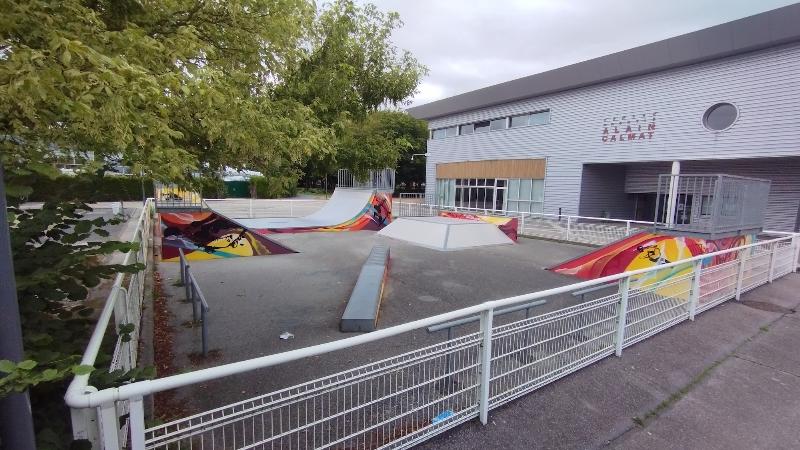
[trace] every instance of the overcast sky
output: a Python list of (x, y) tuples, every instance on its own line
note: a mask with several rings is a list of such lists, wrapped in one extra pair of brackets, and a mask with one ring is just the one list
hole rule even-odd
[(780, 0), (423, 0), (369, 0), (383, 10), (398, 11), (405, 25), (392, 37), (398, 47), (409, 50), (430, 70), (412, 104), (417, 105), (506, 81), (660, 40), (784, 6), (796, 2)]

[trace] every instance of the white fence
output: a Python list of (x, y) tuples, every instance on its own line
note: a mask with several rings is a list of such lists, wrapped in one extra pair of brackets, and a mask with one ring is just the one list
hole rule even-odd
[[(153, 199), (148, 199), (141, 210), (131, 242), (139, 243), (139, 249), (126, 254), (122, 264), (142, 263), (145, 269), (132, 274), (118, 274), (115, 279), (81, 361), (82, 365), (94, 366), (106, 331), (113, 317), (114, 329), (116, 333), (112, 362), (107, 371), (121, 370), (126, 371), (137, 366), (142, 305), (144, 295), (146, 271), (152, 260), (149, 250), (153, 226)], [(93, 409), (73, 409), (71, 411), (74, 438), (98, 442), (101, 437), (97, 426), (99, 410)], [(88, 386), (88, 375), (76, 377), (70, 385), (70, 390), (78, 394), (97, 390)], [(105, 415), (104, 420), (114, 420), (120, 423), (119, 418), (128, 415), (128, 407), (124, 402), (113, 410), (101, 411)], [(105, 439), (115, 439), (121, 446), (126, 442), (127, 422), (123, 422), (113, 436), (106, 436)], [(135, 325), (133, 331), (129, 333), (120, 332), (122, 326), (127, 324)]]
[(613, 219), (567, 215), (559, 215), (484, 209), (449, 206), (438, 206), (434, 204), (403, 201), (393, 202), (393, 214), (398, 217), (434, 216), (443, 211), (450, 211), (486, 215), (509, 217), (514, 217), (518, 219), (518, 233), (521, 235), (596, 245), (605, 245), (636, 233), (653, 228), (654, 222)]
[(327, 200), (323, 199), (242, 199), (204, 199), (204, 206), (232, 219), (241, 218), (289, 217), (302, 217), (316, 212), (326, 204)]
[(339, 169), (337, 175), (337, 188), (370, 189), (376, 189), (382, 191), (386, 191), (393, 192), (395, 185), (395, 169), (388, 168), (377, 170), (370, 170), (364, 179), (357, 178), (349, 169)]
[[(126, 444), (119, 411), (130, 410), (130, 449), (232, 448), (406, 448), (475, 417), (485, 424), (490, 410), (612, 354), (621, 355), (623, 349), (729, 299), (796, 270), (800, 237), (799, 233), (672, 263), (524, 295), (497, 300), (361, 335), (291, 351), (95, 392), (79, 377), (71, 384), (65, 399), (70, 407), (97, 412), (100, 448), (116, 449)], [(313, 364), (310, 358), (341, 350), (358, 351), (355, 347), (460, 318), (480, 316), (480, 330), (379, 361), (163, 424), (146, 426), (144, 421), (143, 396), (269, 367), (282, 371), (285, 364), (301, 360)], [(564, 309), (500, 325), (493, 325), (494, 310), (604, 284), (618, 282), (617, 292)], [(728, 261), (715, 265), (707, 265), (712, 261)]]

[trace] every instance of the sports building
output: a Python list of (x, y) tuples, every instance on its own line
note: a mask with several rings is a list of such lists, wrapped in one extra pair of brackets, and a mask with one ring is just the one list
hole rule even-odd
[[(658, 174), (669, 173), (673, 161), (681, 161), (681, 174), (723, 173), (771, 180), (765, 229), (798, 231), (800, 219), (800, 3), (761, 14), (572, 65), (476, 90), (409, 109), (409, 114), (429, 121), (426, 194), (447, 205), (503, 210), (647, 220), (654, 220)], [(690, 202), (702, 208), (702, 198)]]

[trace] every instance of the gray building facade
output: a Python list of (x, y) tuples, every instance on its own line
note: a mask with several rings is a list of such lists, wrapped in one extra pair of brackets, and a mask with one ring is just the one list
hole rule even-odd
[(669, 173), (671, 161), (681, 161), (681, 173), (723, 173), (769, 179), (772, 183), (764, 228), (785, 231), (799, 230), (800, 212), (800, 5), (793, 5), (718, 26), (408, 109), (411, 115), (428, 120), (431, 134), (428, 144), (427, 193), (445, 203), (484, 208), (631, 219), (653, 220), (658, 173)]

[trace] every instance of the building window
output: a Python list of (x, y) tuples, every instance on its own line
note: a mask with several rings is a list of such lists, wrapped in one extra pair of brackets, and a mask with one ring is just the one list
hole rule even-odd
[(544, 189), (544, 181), (532, 179), (437, 179), (437, 201), (439, 205), (475, 210), (513, 212), (541, 213), (543, 209)]
[(534, 125), (541, 125), (549, 123), (549, 118), (550, 114), (549, 110), (546, 110), (533, 113), (516, 116), (512, 116), (511, 119), (510, 128)]
[(710, 107), (705, 113), (703, 117), (703, 123), (706, 128), (712, 131), (721, 131), (726, 129), (733, 125), (738, 116), (738, 111), (736, 107), (729, 103), (719, 103)]
[(507, 119), (505, 118), (501, 118), (499, 119), (495, 119), (490, 122), (490, 127), (492, 131), (501, 130), (505, 129), (506, 127)]
[(474, 133), (474, 124), (468, 124), (466, 125), (461, 125), (460, 128), (460, 135), (470, 135)]
[(510, 128), (514, 128), (523, 126), (527, 126), (529, 123), (529, 115), (522, 115), (518, 116), (512, 116), (511, 119), (510, 124)]
[(550, 120), (550, 110), (545, 110), (543, 111), (536, 112), (529, 115), (529, 125), (541, 125), (548, 124)]
[(490, 122), (488, 121), (481, 121), (483, 122), (478, 122), (474, 124), (474, 132), (477, 133), (486, 132), (490, 131)]
[(453, 137), (458, 135), (458, 126), (451, 126), (453, 127), (443, 128), (432, 130), (431, 139), (442, 139), (446, 137)]
[(507, 211), (512, 211), (530, 213), (542, 213), (543, 209), (544, 191), (544, 180), (528, 179), (510, 179), (508, 182), (508, 194)]

